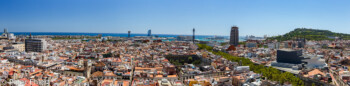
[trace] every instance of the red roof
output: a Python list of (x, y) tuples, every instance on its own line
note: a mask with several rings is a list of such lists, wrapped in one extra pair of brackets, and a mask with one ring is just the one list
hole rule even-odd
[(25, 82), (25, 86), (40, 86), (34, 82), (30, 82), (30, 80), (26, 78), (24, 78), (20, 79), (20, 80)]

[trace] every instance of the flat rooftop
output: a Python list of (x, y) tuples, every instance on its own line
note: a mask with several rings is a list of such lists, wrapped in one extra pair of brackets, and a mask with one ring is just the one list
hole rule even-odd
[(278, 50), (290, 52), (292, 51), (296, 51), (297, 50), (289, 49), (283, 48), (285, 49), (280, 49)]

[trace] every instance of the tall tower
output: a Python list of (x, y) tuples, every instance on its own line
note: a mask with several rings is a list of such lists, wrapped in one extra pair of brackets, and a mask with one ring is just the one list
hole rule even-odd
[(7, 30), (7, 28), (4, 28), (4, 33), (8, 33)]
[(193, 40), (192, 38), (194, 44), (195, 42), (195, 28), (193, 28)]
[(130, 39), (131, 34), (130, 36), (131, 32), (132, 31), (128, 31), (128, 36)]
[(230, 45), (232, 45), (237, 46), (239, 42), (239, 34), (238, 27), (237, 26), (233, 26), (231, 27), (230, 40)]
[(91, 60), (87, 60), (89, 61), (85, 61), (84, 65), (84, 69), (85, 71), (84, 70), (85, 76), (86, 78), (90, 78), (91, 72), (92, 64)]
[(151, 36), (152, 34), (151, 35), (151, 30), (152, 29), (148, 30), (148, 35), (146, 36)]

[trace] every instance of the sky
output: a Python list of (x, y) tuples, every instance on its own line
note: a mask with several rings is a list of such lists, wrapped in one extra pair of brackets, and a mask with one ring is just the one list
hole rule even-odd
[(210, 35), (229, 36), (231, 26), (238, 26), (240, 31), (239, 36), (251, 35), (260, 36), (266, 35), (270, 36), (281, 35), (294, 29), (303, 27), (308, 28), (321, 29), (344, 33), (350, 33), (350, 0), (0, 0), (0, 29), (7, 28), (9, 32), (79, 32), (102, 33), (127, 33), (129, 30), (133, 33), (146, 33), (150, 28), (153, 34), (180, 34), (187, 35), (192, 34), (192, 29), (195, 28), (198, 35)]

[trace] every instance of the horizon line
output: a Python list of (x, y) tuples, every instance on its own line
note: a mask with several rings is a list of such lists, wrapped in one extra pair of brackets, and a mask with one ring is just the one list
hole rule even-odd
[[(113, 33), (99, 32), (7, 32), (10, 33), (87, 33), (102, 34), (129, 34), (127, 33)], [(186, 35), (192, 36), (192, 34), (155, 34), (158, 35), (174, 35), (183, 36), (181, 35), (188, 36)], [(227, 36), (225, 35), (204, 35), (198, 34), (200, 35), (195, 35), (198, 36)], [(133, 34), (143, 34), (147, 35), (147, 33), (130, 33)], [(3, 33), (2, 31), (1, 33)]]

